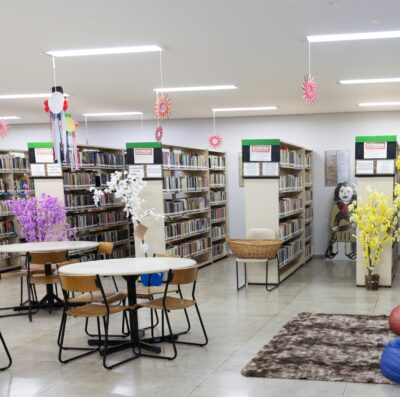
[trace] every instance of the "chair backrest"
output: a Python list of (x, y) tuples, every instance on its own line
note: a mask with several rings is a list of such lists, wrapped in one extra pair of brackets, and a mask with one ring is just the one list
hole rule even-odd
[(180, 258), (180, 256), (176, 255), (167, 254), (161, 253), (155, 253), (154, 252), (153, 257), (160, 257), (175, 258)]
[(111, 255), (113, 252), (114, 247), (114, 243), (110, 242), (99, 242), (98, 248), (97, 249), (97, 253), (100, 254), (107, 254)]
[(182, 269), (170, 270), (168, 276), (169, 284), (175, 285), (179, 285), (190, 284), (196, 281), (197, 277), (198, 270), (198, 266), (186, 269)]
[(80, 293), (99, 291), (100, 289), (98, 283), (98, 276), (76, 276), (59, 274), (60, 282), (62, 289), (67, 292), (82, 292)]
[(246, 238), (250, 239), (259, 240), (266, 239), (271, 240), (276, 238), (276, 236), (274, 230), (266, 228), (252, 228), (248, 230)]
[(57, 251), (53, 252), (46, 252), (34, 253), (30, 254), (30, 264), (38, 264), (42, 265), (49, 264), (59, 264), (68, 261), (68, 255), (67, 251)]

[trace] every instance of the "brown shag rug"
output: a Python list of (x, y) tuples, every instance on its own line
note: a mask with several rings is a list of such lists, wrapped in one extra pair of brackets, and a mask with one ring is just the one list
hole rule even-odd
[(324, 381), (339, 381), (357, 383), (393, 384), (390, 380), (384, 377), (380, 371), (380, 357), (386, 343), (397, 337), (389, 330), (387, 316), (322, 314), (300, 313), (283, 327), (280, 331), (241, 371), (243, 375), (250, 377), (281, 378), (288, 379), (302, 379)]

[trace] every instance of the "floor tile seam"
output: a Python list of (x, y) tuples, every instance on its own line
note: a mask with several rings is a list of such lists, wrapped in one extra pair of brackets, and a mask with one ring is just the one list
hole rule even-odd
[(343, 393), (342, 392), (342, 397), (344, 397), (347, 389), (348, 383), (346, 383)]
[(378, 292), (378, 296), (375, 303), (373, 311), (373, 314), (375, 314), (375, 312), (377, 305), (378, 304), (381, 293), (380, 289)]

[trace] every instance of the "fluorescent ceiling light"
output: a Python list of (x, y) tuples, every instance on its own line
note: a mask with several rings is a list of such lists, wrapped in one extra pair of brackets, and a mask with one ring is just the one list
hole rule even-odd
[(395, 83), (400, 82), (400, 77), (397, 77), (393, 78), (382, 78), (362, 79), (358, 79), (342, 80), (338, 81), (338, 84), (344, 85), (363, 84), (367, 84), (388, 83)]
[(186, 92), (205, 91), (226, 90), (231, 90), (236, 89), (238, 88), (234, 85), (217, 85), (213, 86), (203, 86), (181, 87), (159, 88), (157, 88), (152, 91), (165, 93), (166, 92)]
[(143, 45), (141, 46), (115, 47), (104, 48), (86, 49), (59, 50), (47, 51), (46, 54), (56, 57), (72, 57), (81, 56), (104, 55), (125, 54), (132, 53), (159, 52), (164, 50), (157, 45)]
[(359, 103), (358, 105), (361, 107), (370, 107), (387, 106), (396, 106), (400, 105), (400, 101), (393, 101), (389, 102), (371, 102)]
[(0, 116), (0, 119), (3, 120), (14, 120), (21, 119), (21, 117), (17, 116)]
[(143, 115), (143, 112), (134, 111), (132, 112), (117, 112), (111, 113), (113, 112), (103, 113), (91, 113), (83, 114), (83, 116), (88, 117), (94, 117), (113, 116), (120, 116), (139, 115)]
[(307, 36), (308, 43), (336, 42), (341, 41), (366, 40), (379, 39), (383, 39), (400, 38), (400, 31), (385, 31), (381, 32), (376, 32), (354, 33), (339, 34), (321, 35), (313, 35)]
[(247, 107), (227, 108), (215, 108), (211, 110), (214, 112), (233, 112), (248, 111), (252, 111), (271, 110), (275, 110), (279, 109), (275, 106), (265, 106), (263, 107)]
[[(34, 93), (32, 94), (10, 94), (0, 95), (0, 99), (22, 99), (41, 98), (47, 98), (51, 96), (51, 93)], [(62, 94), (66, 97), (69, 97), (69, 94), (66, 93)]]

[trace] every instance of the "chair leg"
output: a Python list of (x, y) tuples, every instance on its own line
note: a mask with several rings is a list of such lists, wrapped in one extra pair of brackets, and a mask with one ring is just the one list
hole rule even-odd
[(1, 331), (0, 333), (0, 339), (2, 343), (8, 359), (8, 363), (5, 367), (1, 367), (0, 370), (1, 371), (8, 369), (12, 364), (12, 359), (8, 349), (5, 341), (3, 337)]
[(237, 290), (239, 290), (247, 286), (247, 265), (245, 261), (244, 263), (244, 284), (240, 286), (239, 283), (239, 276), (238, 261), (236, 261), (236, 276), (237, 286)]
[[(59, 351), (58, 358), (60, 362), (64, 364), (77, 359), (88, 355), (93, 353), (100, 350), (100, 344), (98, 347), (91, 349), (93, 348), (75, 347), (65, 347), (64, 345), (64, 341), (66, 326), (67, 318), (68, 316), (66, 312), (64, 311), (61, 322), (59, 334)], [(79, 354), (67, 359), (62, 359), (62, 354), (63, 350), (69, 350), (86, 351), (83, 353)]]
[(277, 266), (277, 276), (278, 280), (277, 284), (275, 284), (270, 288), (268, 288), (269, 283), (268, 282), (268, 276), (269, 260), (266, 261), (266, 289), (269, 293), (270, 292), (276, 288), (280, 285), (280, 281), (279, 266), (279, 262), (277, 257), (276, 256)]
[(200, 311), (197, 304), (195, 304), (195, 307), (199, 320), (203, 333), (205, 340), (206, 341), (202, 343), (190, 342), (182, 341), (178, 340), (174, 343), (180, 344), (191, 345), (199, 346), (202, 347), (208, 344), (208, 338), (203, 321), (201, 316)]

